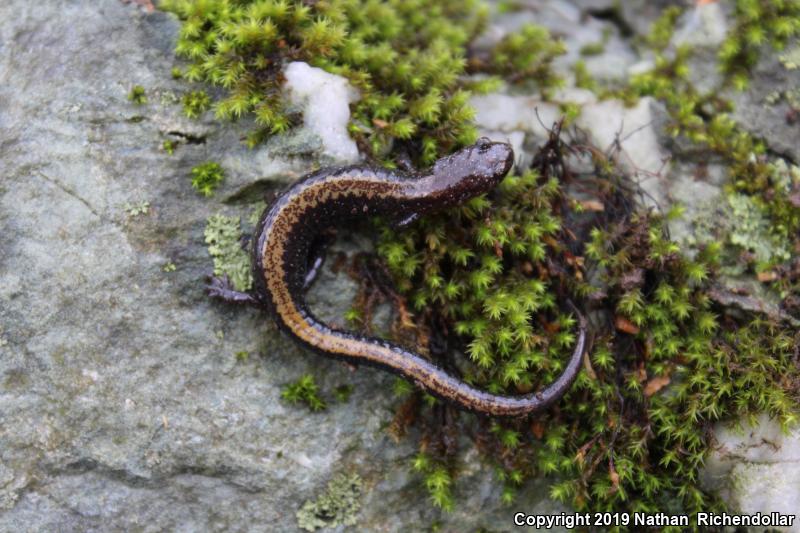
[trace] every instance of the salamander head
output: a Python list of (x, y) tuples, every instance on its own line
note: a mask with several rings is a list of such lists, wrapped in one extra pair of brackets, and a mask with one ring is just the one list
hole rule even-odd
[(513, 149), (508, 143), (494, 142), (482, 138), (474, 144), (436, 162), (431, 172), (430, 179), (431, 193), (440, 197), (447, 196), (447, 205), (456, 205), (468, 199), (491, 190), (499, 183), (512, 167), (514, 159)]

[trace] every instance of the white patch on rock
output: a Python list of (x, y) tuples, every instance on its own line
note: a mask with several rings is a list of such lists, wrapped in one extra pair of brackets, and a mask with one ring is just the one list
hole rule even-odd
[(706, 168), (706, 175), (703, 179), (699, 179), (695, 176), (696, 166), (692, 164), (675, 164), (668, 183), (670, 197), (673, 203), (681, 205), (685, 209), (684, 216), (668, 221), (671, 238), (688, 248), (689, 255), (693, 253), (691, 249), (717, 238), (710, 231), (716, 231), (721, 225), (719, 220), (713, 220), (718, 216), (722, 216), (721, 209), (726, 203), (722, 195), (722, 185), (727, 177), (727, 168), (718, 164), (709, 164)]
[[(788, 434), (784, 434), (777, 423), (764, 415), (760, 415), (757, 427), (744, 424), (740, 432), (718, 423), (714, 431), (718, 444), (708, 457), (701, 479), (704, 487), (713, 491), (719, 491), (720, 496), (735, 510), (748, 514), (778, 512), (794, 515), (800, 507), (800, 429), (795, 428)], [(790, 532), (800, 532), (800, 524), (797, 519), (792, 527), (775, 529)]]
[(470, 100), (476, 111), (476, 123), (483, 129), (503, 132), (507, 134), (517, 131), (530, 133), (545, 140), (548, 136), (547, 128), (551, 128), (559, 119), (562, 114), (555, 103), (543, 102), (540, 98), (528, 96), (516, 96), (494, 93), (493, 94), (477, 96)]
[(585, 105), (595, 103), (598, 101), (596, 94), (590, 90), (576, 87), (567, 87), (556, 90), (552, 97), (553, 102), (570, 103), (581, 105)]
[(627, 72), (629, 77), (647, 73), (651, 71), (656, 67), (656, 63), (653, 57), (647, 57), (633, 64), (628, 67)]
[(324, 154), (341, 163), (352, 163), (359, 160), (359, 154), (356, 144), (350, 137), (347, 130), (350, 114), (349, 104), (359, 99), (359, 93), (350, 86), (346, 79), (302, 62), (292, 62), (283, 70), (286, 81), (284, 87), (291, 102), (302, 108), (305, 128), (319, 137), (322, 141)]
[[(588, 133), (592, 144), (616, 157), (622, 169), (632, 175), (651, 198), (646, 199), (646, 204), (650, 204), (654, 201), (665, 206), (665, 193), (658, 177), (667, 174), (668, 169), (667, 165), (668, 153), (661, 145), (653, 107), (654, 100), (648, 97), (640, 100), (635, 107), (627, 108), (622, 101), (608, 100), (584, 106), (576, 124)], [(620, 150), (615, 150), (617, 142)]]
[(727, 35), (728, 23), (720, 2), (710, 2), (708, 3), (697, 3), (694, 8), (687, 11), (681, 18), (672, 39), (672, 44), (676, 46), (686, 45), (708, 47), (715, 47), (723, 43)]

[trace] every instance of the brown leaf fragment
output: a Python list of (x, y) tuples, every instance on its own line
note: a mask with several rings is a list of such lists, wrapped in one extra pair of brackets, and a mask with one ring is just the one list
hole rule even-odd
[(557, 333), (560, 329), (560, 326), (558, 322), (552, 321), (554, 322), (547, 322), (543, 324), (543, 328), (549, 333), (553, 334)]
[(151, 13), (155, 11), (155, 6), (152, 2), (152, 0), (122, 0), (123, 3), (128, 4), (133, 4), (142, 7), (147, 13)]
[(766, 271), (757, 273), (757, 278), (760, 282), (764, 283), (776, 280), (778, 277), (777, 273), (773, 271)]
[(657, 376), (648, 381), (645, 387), (643, 392), (646, 397), (650, 397), (667, 385), (671, 382), (670, 376), (666, 375), (664, 376)]
[(638, 326), (637, 326), (627, 319), (623, 317), (618, 315), (615, 319), (615, 325), (616, 329), (622, 332), (634, 335), (639, 333), (640, 330)]
[(587, 211), (592, 212), (604, 212), (604, 204), (597, 200), (584, 200), (580, 201), (580, 205)]
[(609, 492), (612, 494), (616, 493), (619, 489), (620, 478), (614, 466), (613, 461), (609, 461), (609, 477), (611, 481), (612, 485)]

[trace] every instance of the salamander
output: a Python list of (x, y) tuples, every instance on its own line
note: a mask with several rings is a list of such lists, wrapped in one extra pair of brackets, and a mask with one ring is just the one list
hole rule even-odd
[(586, 337), (585, 319), (579, 314), (579, 334), (575, 349), (565, 369), (558, 379), (543, 390), (519, 396), (505, 396), (488, 393), (463, 382), (418, 354), (383, 339), (372, 338), (333, 328), (316, 318), (306, 306), (304, 295), (308, 282), (309, 258), (315, 237), (328, 228), (377, 214), (401, 226), (424, 214), (458, 205), (471, 198), (492, 190), (509, 171), (513, 163), (513, 151), (508, 144), (483, 140), (439, 160), (427, 173), (407, 173), (363, 166), (353, 166), (323, 169), (303, 177), (277, 198), (265, 211), (258, 224), (253, 242), (253, 265), (254, 291), (250, 293), (235, 292), (224, 280), (215, 279), (209, 287), (210, 295), (233, 301), (260, 304), (270, 311), (278, 326), (302, 346), (324, 355), (383, 368), (402, 376), (432, 394), (472, 411), (502, 416), (520, 415), (542, 410), (554, 403), (568, 390), (580, 370)]

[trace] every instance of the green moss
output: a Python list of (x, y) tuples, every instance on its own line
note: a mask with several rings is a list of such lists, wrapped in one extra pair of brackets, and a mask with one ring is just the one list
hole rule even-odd
[(563, 82), (552, 70), (551, 65), (554, 58), (565, 53), (566, 49), (563, 42), (552, 37), (547, 29), (533, 24), (526, 24), (518, 32), (510, 34), (501, 40), (492, 51), (492, 63), (486, 67), (486, 71), (503, 77), (512, 81), (536, 79), (543, 90), (562, 86)]
[(685, 10), (680, 6), (669, 6), (664, 10), (656, 21), (651, 26), (645, 40), (648, 47), (656, 51), (663, 52), (668, 46), (673, 36), (679, 18)]
[(230, 217), (219, 214), (215, 214), (208, 219), (204, 234), (209, 253), (213, 257), (214, 267), (214, 275), (219, 276), (227, 276), (238, 291), (248, 291), (252, 285), (252, 278), (249, 255), (241, 246), (242, 234), (238, 217)]
[[(457, 147), (472, 142), (476, 135), (468, 99), (471, 92), (489, 87), (465, 80), (467, 47), (484, 25), (487, 9), (477, 1), (433, 0), (334, 0), (323, 2), (295, 2), (276, 0), (229, 2), (225, 0), (165, 0), (159, 7), (177, 14), (183, 23), (176, 51), (191, 62), (182, 76), (189, 81), (202, 81), (223, 87), (228, 94), (213, 105), (217, 118), (231, 119), (252, 115), (258, 127), (247, 140), (252, 146), (271, 134), (286, 131), (293, 123), (281, 91), (281, 68), (290, 61), (304, 61), (346, 78), (360, 91), (361, 99), (352, 106), (350, 133), (360, 145), (375, 156), (385, 157), (397, 141), (407, 144), (416, 160), (426, 164)], [(514, 74), (519, 79), (536, 77), (544, 88), (557, 81), (549, 66), (553, 56), (563, 50), (543, 28), (530, 26), (504, 40), (493, 53), (493, 60), (470, 66), (472, 70)]]
[(573, 65), (573, 71), (575, 78), (575, 86), (593, 91), (598, 91), (598, 86), (596, 80), (592, 77), (587, 68), (584, 61), (580, 60)]
[(793, 38), (800, 35), (800, 3), (796, 0), (735, 0), (734, 6), (735, 25), (720, 48), (719, 57), (722, 69), (736, 88), (743, 89), (748, 85), (749, 70), (758, 60), (760, 49), (766, 44), (779, 51)]
[(176, 143), (174, 141), (170, 140), (165, 140), (162, 144), (162, 148), (167, 154), (172, 155), (173, 155), (176, 147)]
[(334, 528), (338, 526), (354, 526), (357, 522), (363, 488), (363, 482), (358, 474), (341, 474), (333, 479), (327, 486), (325, 492), (313, 501), (306, 501), (296, 515), (298, 527), (307, 531), (314, 531), (321, 528)]
[(349, 384), (337, 386), (334, 390), (334, 397), (336, 401), (341, 403), (345, 403), (349, 400), (354, 388)]
[(211, 196), (215, 190), (224, 179), (224, 171), (218, 163), (209, 161), (196, 166), (192, 168), (191, 173), (192, 177), (191, 181), (192, 187), (205, 196)]
[(302, 403), (306, 404), (312, 411), (320, 411), (326, 409), (326, 402), (319, 396), (319, 389), (314, 379), (313, 375), (307, 374), (295, 382), (284, 387), (281, 393), (281, 397), (288, 402), (293, 404)]
[(453, 477), (451, 472), (447, 465), (442, 461), (434, 459), (430, 455), (421, 452), (414, 459), (412, 463), (413, 470), (424, 475), (424, 483), (432, 502), (435, 506), (447, 511), (452, 511), (454, 505), (454, 501), (452, 493)]
[(137, 105), (142, 105), (147, 103), (147, 98), (145, 89), (140, 85), (133, 86), (128, 94), (128, 100)]
[[(732, 104), (720, 96), (720, 92), (699, 93), (689, 81), (691, 49), (682, 47), (670, 55), (665, 51), (680, 10), (668, 9), (654, 26), (649, 44), (657, 54), (656, 67), (651, 71), (633, 77), (629, 87), (618, 95), (631, 102), (642, 96), (653, 96), (665, 104), (670, 116), (668, 130), (673, 136), (682, 137), (694, 144), (696, 150), (704, 150), (715, 155), (730, 168), (731, 182), (726, 188), (729, 197), (728, 202), (735, 215), (729, 237), (732, 244), (756, 252), (760, 269), (767, 268), (769, 264), (787, 260), (791, 252), (800, 242), (800, 204), (795, 197), (798, 186), (781, 160), (771, 162), (766, 156), (766, 144), (740, 129), (731, 116)], [(749, 32), (764, 32), (766, 41), (779, 48), (784, 41), (775, 28), (766, 29), (765, 25), (800, 9), (800, 2), (781, 2), (745, 1), (736, 3), (735, 26), (720, 56), (720, 68), (728, 74), (727, 83), (736, 86), (745, 84), (741, 78), (759, 56), (754, 43), (742, 44), (743, 35)], [(791, 102), (792, 93), (780, 93), (773, 97)], [(742, 53), (730, 55), (738, 59), (732, 62), (726, 49), (736, 48)], [(766, 19), (753, 18), (756, 13), (762, 14)]]
[(190, 118), (199, 118), (204, 112), (208, 110), (211, 104), (210, 98), (206, 92), (201, 90), (196, 90), (185, 94), (182, 99), (183, 111), (186, 116)]
[(601, 55), (605, 50), (605, 44), (602, 42), (598, 42), (596, 43), (592, 43), (582, 46), (579, 52), (581, 56), (587, 57), (588, 56), (594, 56)]
[[(595, 154), (596, 197), (605, 206), (595, 218), (570, 212), (561, 174), (542, 176), (536, 171), (507, 177), (490, 197), (473, 199), (459, 209), (423, 219), (399, 233), (384, 227), (378, 249), (409, 306), (419, 317), (417, 342), (424, 343), (431, 324), (445, 324), (455, 335), (452, 344), (470, 359), (458, 365), (464, 380), (494, 393), (514, 394), (543, 388), (560, 374), (575, 341), (576, 318), (557, 304), (569, 297), (577, 301), (588, 298), (604, 317), (594, 329), (595, 341), (588, 366), (555, 411), (527, 420), (495, 422), (478, 442), (489, 459), (497, 460), (504, 501), (512, 502), (517, 486), (528, 478), (552, 475), (562, 479), (551, 486), (551, 496), (581, 511), (664, 511), (692, 513), (723, 508), (720, 502), (702, 490), (697, 477), (711, 443), (707, 427), (720, 419), (733, 421), (765, 411), (787, 426), (794, 422), (798, 408), (795, 398), (800, 372), (792, 360), (793, 332), (759, 318), (726, 316), (723, 326), (707, 290), (721, 257), (718, 243), (708, 244), (692, 261), (667, 236), (664, 219), (645, 212), (627, 213), (614, 165)], [(436, 505), (451, 509), (455, 468), (452, 451), (425, 444), (414, 465)], [(421, 416), (437, 417), (438, 404), (424, 408)], [(586, 231), (586, 224), (594, 225), (586, 241), (576, 241), (574, 236)], [(437, 441), (435, 432), (423, 436), (424, 444)], [(557, 144), (542, 148), (548, 155), (559, 151)], [(558, 162), (539, 169), (552, 173)]]

